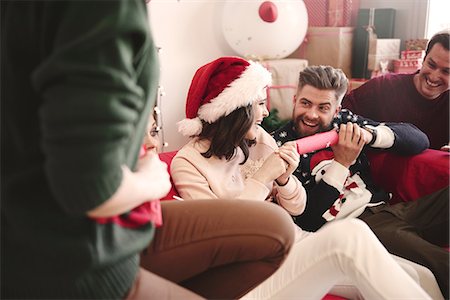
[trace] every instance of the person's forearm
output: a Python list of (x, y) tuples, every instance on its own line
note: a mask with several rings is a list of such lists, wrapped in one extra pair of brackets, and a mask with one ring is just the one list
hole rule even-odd
[(395, 140), (391, 149), (394, 153), (402, 155), (414, 155), (420, 153), (429, 147), (429, 141), (427, 135), (424, 133), (414, 125), (409, 123), (387, 123), (387, 126), (394, 132), (395, 136)]
[(290, 214), (295, 216), (299, 215), (304, 212), (306, 205), (306, 199), (307, 197), (306, 192), (299, 180), (292, 175), (292, 178), (288, 181), (286, 185), (277, 187), (277, 200), (281, 206), (287, 210)]
[[(126, 167), (122, 167), (123, 173), (123, 178), (119, 187), (112, 197), (99, 206), (87, 212), (87, 215), (91, 217), (109, 217), (119, 215), (125, 213), (147, 201), (158, 199), (163, 196), (168, 190), (164, 182), (153, 182), (142, 173), (133, 173)], [(169, 183), (169, 189), (170, 187), (170, 181)]]

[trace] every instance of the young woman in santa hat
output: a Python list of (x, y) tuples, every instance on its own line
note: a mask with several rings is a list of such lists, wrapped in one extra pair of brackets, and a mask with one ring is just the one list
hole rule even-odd
[[(127, 300), (138, 299), (206, 299), (234, 299), (241, 296), (275, 272), (286, 257), (294, 241), (294, 230), (291, 226), (289, 218), (281, 208), (272, 207), (253, 201), (240, 201), (239, 206), (229, 206), (227, 200), (208, 200), (204, 201), (161, 201), (161, 209), (164, 220), (163, 224), (156, 229), (154, 239), (141, 254), (140, 266), (145, 270), (151, 271), (153, 274), (143, 271), (141, 275), (146, 280), (141, 280), (137, 288), (133, 289)], [(161, 146), (159, 134), (161, 129), (158, 123), (159, 108), (155, 107), (149, 118), (143, 144), (147, 156), (157, 156)], [(154, 180), (146, 185), (158, 191), (160, 181)], [(244, 240), (240, 233), (244, 227), (247, 234)], [(239, 214), (245, 215), (252, 214), (253, 218), (241, 218)], [(164, 175), (163, 171), (155, 174), (155, 179)], [(217, 223), (220, 230), (211, 225), (213, 221)], [(151, 280), (154, 284), (149, 286), (144, 283)], [(274, 222), (280, 225), (276, 227), (269, 225)], [(211, 209), (220, 207), (215, 213)], [(254, 251), (263, 247), (264, 251)], [(188, 292), (192, 291), (203, 297)], [(158, 278), (155, 274), (164, 278)]]
[[(265, 105), (266, 89), (271, 84), (271, 74), (259, 64), (236, 57), (222, 57), (203, 66), (195, 73), (188, 93), (186, 107), (186, 118), (179, 123), (179, 132), (192, 138), (177, 154), (171, 164), (172, 179), (183, 200), (220, 198), (235, 199), (228, 202), (232, 205), (241, 199), (279, 203), (291, 215), (302, 214), (307, 201), (304, 189), (299, 181), (291, 174), (297, 167), (300, 158), (293, 144), (288, 144), (278, 148), (272, 137), (259, 126), (268, 113)], [(336, 221), (314, 233), (306, 232), (297, 227), (297, 239), (285, 262), (271, 277), (243, 297), (247, 299), (288, 298), (306, 299), (319, 299), (334, 287), (342, 287), (332, 291), (348, 297), (358, 297), (353, 285), (366, 299), (430, 299), (427, 294), (399, 265), (362, 221), (354, 219)], [(346, 284), (351, 291), (345, 293)]]

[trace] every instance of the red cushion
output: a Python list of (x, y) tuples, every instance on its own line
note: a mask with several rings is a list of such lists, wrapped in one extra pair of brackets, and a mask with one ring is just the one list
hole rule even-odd
[(324, 300), (345, 300), (348, 298), (339, 297), (341, 296), (336, 296), (331, 294), (327, 294), (326, 296), (321, 299)]
[[(168, 171), (170, 175), (170, 165), (174, 156), (175, 156), (178, 151), (173, 151), (171, 152), (167, 152), (161, 153), (159, 154), (159, 158), (168, 165)], [(176, 189), (172, 180), (171, 178), (171, 183), (172, 187), (168, 194), (160, 200), (172, 200), (174, 199), (173, 196), (177, 196), (179, 195)]]
[(368, 152), (371, 166), (371, 172), (374, 179), (375, 183), (382, 187), (387, 191), (393, 193), (392, 203), (403, 201), (411, 201), (432, 193), (449, 185), (449, 174), (450, 152), (428, 149), (418, 155), (408, 156), (401, 156), (385, 152)]

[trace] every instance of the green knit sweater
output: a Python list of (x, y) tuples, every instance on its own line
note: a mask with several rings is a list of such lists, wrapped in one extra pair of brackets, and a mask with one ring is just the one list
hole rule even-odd
[(98, 220), (87, 218), (86, 212), (103, 203), (117, 190), (122, 178), (121, 165), (125, 164), (134, 169), (150, 111), (154, 103), (159, 75), (156, 52), (151, 35), (144, 0), (72, 1), (2, 1), (1, 9), (1, 231), (1, 298), (69, 298), (110, 299), (123, 297), (131, 286), (138, 269), (138, 253), (152, 240), (153, 224), (134, 220), (133, 211), (113, 218)]

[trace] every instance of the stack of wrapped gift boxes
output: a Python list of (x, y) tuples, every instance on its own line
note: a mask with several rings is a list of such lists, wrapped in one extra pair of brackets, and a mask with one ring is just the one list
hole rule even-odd
[(372, 8), (370, 9), (359, 9), (354, 35), (352, 58), (352, 74), (354, 78), (368, 79), (374, 76), (373, 72), (381, 70), (380, 62), (383, 61), (383, 67), (386, 62), (398, 59), (400, 47), (400, 40), (394, 38), (395, 18), (396, 10), (391, 8)]
[(308, 30), (305, 39), (299, 48), (289, 57), (306, 59), (309, 65), (329, 65), (343, 70), (350, 79), (351, 75), (351, 63), (352, 55), (353, 33), (354, 28), (351, 27), (352, 7), (352, 0), (304, 0), (305, 5), (308, 13)]
[(425, 55), (425, 51), (423, 50), (408, 50), (404, 51), (401, 51), (401, 58), (394, 61), (394, 73), (411, 73), (416, 71), (421, 68), (422, 62)]
[(424, 39), (418, 39), (414, 40), (410, 40), (406, 41), (406, 50), (402, 51), (401, 50), (400, 59), (394, 60), (394, 73), (412, 73), (416, 71), (421, 68), (423, 59), (424, 59), (426, 46), (428, 40)]
[(308, 26), (311, 27), (345, 27), (351, 25), (351, 20), (353, 1), (351, 0), (303, 0), (304, 3), (307, 9), (308, 17)]
[(369, 48), (368, 61), (367, 68), (371, 73), (371, 77), (373, 77), (384, 74), (390, 72), (394, 70), (394, 63), (399, 59), (401, 39), (376, 39), (370, 43)]
[[(303, 0), (308, 14), (308, 28), (306, 36), (300, 47), (286, 59), (265, 61), (265, 66), (272, 72), (274, 84), (268, 91), (268, 103), (271, 109), (277, 109), (279, 119), (284, 120), (291, 117), (292, 97), (296, 90), (298, 79), (298, 72), (308, 65), (329, 65), (343, 70), (349, 79), (349, 91), (358, 87), (372, 77), (389, 72), (410, 72), (419, 69), (423, 59), (426, 40), (416, 40), (406, 41), (406, 50), (400, 52), (401, 40), (394, 37), (396, 9), (390, 8), (359, 9), (359, 0)], [(354, 20), (351, 19), (354, 13)]]

